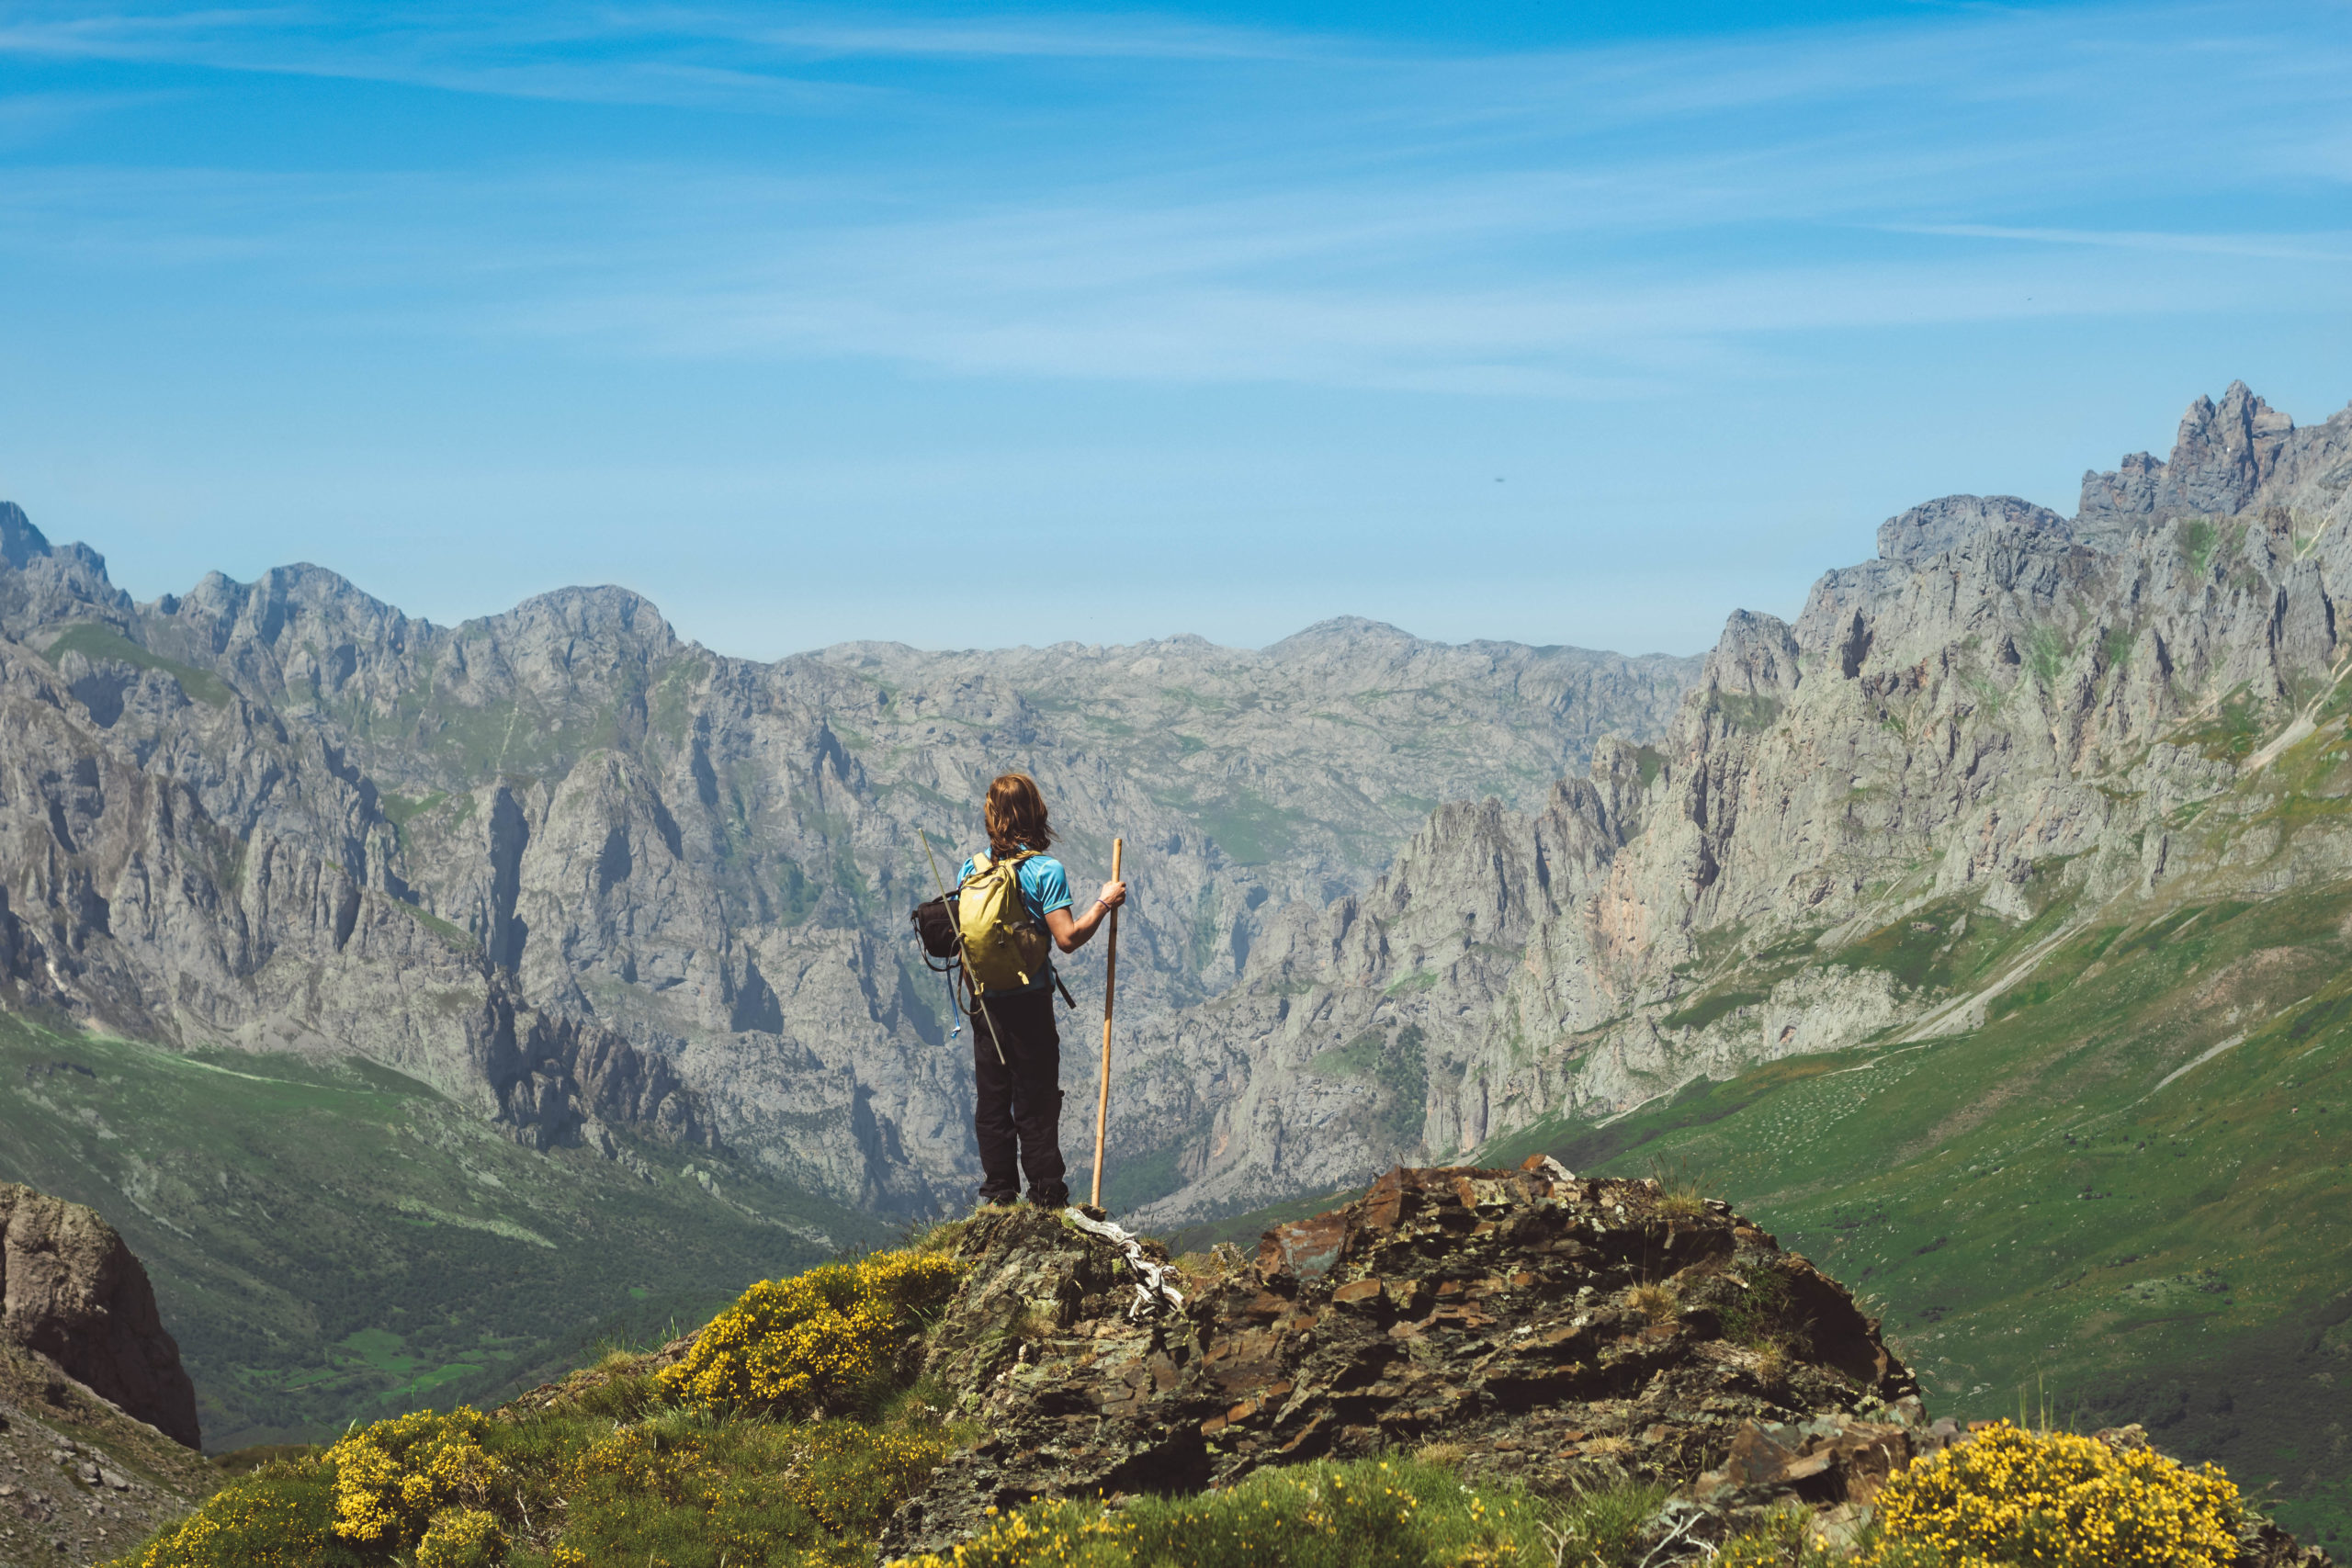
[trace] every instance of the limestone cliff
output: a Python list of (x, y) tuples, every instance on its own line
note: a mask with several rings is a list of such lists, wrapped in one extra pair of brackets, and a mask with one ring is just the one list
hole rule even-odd
[[(12, 507), (0, 537), (0, 966), (13, 998), (164, 1042), (356, 1051), (426, 1080), (539, 1145), (635, 1135), (729, 1143), (793, 1181), (868, 1205), (924, 1212), (960, 1203), (971, 1179), (968, 1103), (943, 986), (915, 964), (902, 916), (932, 886), (919, 835), (968, 848), (980, 783), (1011, 765), (1046, 782), (1081, 885), (1125, 835), (1139, 898), (1124, 921), (1123, 1066), (1112, 1194), (1165, 1223), (1363, 1180), (1396, 1159), (1444, 1156), (1561, 1115), (1594, 1115), (1774, 1055), (1966, 1024), (2030, 967), (2040, 942), (2099, 904), (2214, 876), (2256, 897), (2352, 863), (2331, 821), (2287, 820), (2265, 781), (2339, 717), (2337, 599), (2352, 569), (2352, 412), (2301, 428), (2239, 386), (2190, 407), (2170, 453), (2087, 476), (2073, 519), (2008, 496), (1949, 496), (1887, 521), (1876, 559), (1825, 575), (1794, 622), (1742, 612), (1702, 663), (1492, 644), (1435, 646), (1367, 622), (1334, 622), (1254, 654), (1191, 640), (954, 654), (855, 644), (771, 665), (725, 659), (679, 640), (649, 604), (617, 589), (568, 590), (454, 629), (413, 620), (312, 566), (133, 604), (85, 547), (52, 547)], [(2016, 938), (1989, 977), (1963, 986), (1868, 956), (1909, 929)], [(1092, 1063), (1073, 1052), (1067, 1084), (1082, 1102)]]
[[(1372, 889), (1276, 923), (1231, 993), (1143, 1032), (1125, 1149), (1156, 1143), (1184, 1185), (1146, 1212), (1161, 1224), (1363, 1180), (1392, 1159), (1445, 1156), (1555, 1116), (1603, 1116), (1689, 1081), (1787, 1054), (1965, 1026), (2025, 974), (2052, 941), (2107, 903), (2155, 897), (2188, 879), (2258, 898), (2352, 868), (2352, 831), (2332, 812), (2283, 808), (2278, 759), (2326, 744), (2348, 705), (2337, 604), (2352, 580), (2352, 411), (2301, 429), (2239, 385), (2189, 407), (2168, 460), (2141, 455), (2086, 479), (2075, 519), (2008, 497), (1950, 497), (1888, 520), (1877, 559), (1823, 576), (1796, 621), (1735, 615), (1668, 732), (1652, 747), (1603, 743), (1590, 769), (1532, 812), (1492, 801), (1442, 808)], [(1935, 959), (1973, 928), (2008, 944), (1987, 976), (1963, 986), (1940, 978)], [(1917, 930), (1943, 944), (1913, 964), (1879, 957)]]
[(903, 915), (931, 886), (919, 829), (951, 860), (975, 840), (972, 802), (995, 771), (1026, 766), (1053, 792), (1076, 878), (1105, 874), (1113, 833), (1125, 835), (1139, 897), (1122, 936), (1131, 1016), (1172, 1013), (1228, 987), (1275, 915), (1363, 886), (1440, 798), (1476, 791), (1532, 799), (1610, 730), (1658, 731), (1697, 663), (1503, 645), (1437, 646), (1368, 622), (1331, 622), (1257, 654), (1199, 641), (950, 655), (862, 644), (768, 665), (722, 658), (679, 640), (650, 604), (618, 589), (568, 590), (454, 629), (414, 620), (309, 565), (133, 604), (86, 547), (51, 547), (13, 506), (0, 525), (0, 981), (15, 1006), (52, 1008), (132, 1036), (180, 1044), (356, 1052), (422, 1079), (536, 1144), (611, 1145), (616, 1132), (754, 1150), (779, 1176), (854, 1201), (919, 1211), (961, 1202), (972, 1178), (967, 1099), (942, 986), (915, 963)]

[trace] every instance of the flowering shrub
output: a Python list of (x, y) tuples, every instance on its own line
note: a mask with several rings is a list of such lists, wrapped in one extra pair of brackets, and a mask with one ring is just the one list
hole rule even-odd
[(1859, 1560), (1868, 1568), (1983, 1568), (2014, 1564), (2051, 1568), (2224, 1568), (2234, 1560), (2241, 1508), (2237, 1488), (2211, 1464), (2192, 1471), (2148, 1450), (2119, 1450), (2091, 1438), (2063, 1432), (2033, 1433), (2002, 1421), (1968, 1441), (1918, 1462), (1891, 1479), (1876, 1497), (1881, 1540)]
[(848, 1536), (863, 1528), (865, 1520), (888, 1517), (899, 1502), (921, 1490), (951, 1448), (946, 1434), (936, 1427), (918, 1433), (872, 1429), (846, 1421), (832, 1421), (808, 1429), (797, 1453), (785, 1492), (831, 1533)]
[(813, 1413), (838, 1408), (888, 1370), (900, 1336), (920, 1313), (943, 1302), (952, 1288), (957, 1266), (936, 1253), (899, 1251), (876, 1254), (857, 1263), (823, 1266), (790, 1279), (755, 1284), (704, 1330), (684, 1359), (661, 1372), (662, 1386), (685, 1404), (707, 1410)]
[(549, 1559), (549, 1568), (592, 1563), (643, 1564), (650, 1558), (681, 1563), (794, 1564), (869, 1560), (873, 1536), (900, 1503), (922, 1486), (958, 1437), (933, 1422), (918, 1430), (876, 1429), (842, 1419), (798, 1427), (756, 1420), (713, 1423), (697, 1432), (673, 1418), (604, 1435), (573, 1458), (563, 1477), (564, 1547), (581, 1558)]
[(469, 1406), (446, 1415), (426, 1411), (382, 1421), (346, 1435), (327, 1452), (326, 1462), (334, 1470), (334, 1534), (350, 1540), (397, 1547), (423, 1538), (436, 1513), (458, 1505), (480, 1510), (506, 1476), (506, 1466), (480, 1446), (489, 1419)]
[(323, 1467), (313, 1463), (271, 1467), (256, 1475), (232, 1482), (206, 1502), (199, 1511), (161, 1531), (140, 1553), (121, 1560), (121, 1568), (305, 1568), (317, 1565), (358, 1563), (360, 1558), (332, 1534), (332, 1495)]
[(505, 1537), (495, 1516), (479, 1508), (457, 1507), (445, 1509), (435, 1516), (419, 1544), (414, 1558), (415, 1568), (490, 1568), (504, 1559)]

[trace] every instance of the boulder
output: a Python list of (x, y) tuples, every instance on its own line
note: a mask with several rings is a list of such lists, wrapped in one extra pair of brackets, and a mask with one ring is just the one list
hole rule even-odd
[(928, 1345), (925, 1366), (985, 1434), (898, 1513), (882, 1541), (885, 1558), (947, 1549), (1001, 1509), (1040, 1496), (1187, 1492), (1228, 1483), (1259, 1467), (1438, 1442), (1461, 1454), (1464, 1469), (1561, 1488), (1589, 1474), (1625, 1472), (1676, 1480), (1724, 1465), (1746, 1429), (1770, 1430), (1832, 1416), (1921, 1426), (1914, 1379), (1841, 1287), (1721, 1203), (1668, 1198), (1654, 1181), (1579, 1179), (1541, 1157), (1518, 1169), (1395, 1168), (1348, 1207), (1268, 1233), (1254, 1259), (1223, 1258), (1192, 1271), (1183, 1308), (1131, 1319), (1135, 1292), (1120, 1255), (1049, 1213), (1025, 1208), (982, 1211), (955, 1240), (968, 1271)]
[(174, 1339), (162, 1325), (147, 1272), (116, 1231), (96, 1212), (16, 1184), (0, 1184), (0, 1337), (43, 1357), (99, 1396), (188, 1448), (198, 1448), (200, 1436), (194, 1391)]

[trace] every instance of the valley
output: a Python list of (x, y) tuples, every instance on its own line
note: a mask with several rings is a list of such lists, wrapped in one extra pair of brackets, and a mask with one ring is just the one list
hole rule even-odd
[(610, 1158), (580, 1149), (525, 1150), (472, 1111), (363, 1057), (173, 1050), (0, 1016), (0, 1143), (9, 1178), (101, 1211), (151, 1267), (164, 1311), (195, 1382), (206, 1444), (213, 1452), (311, 1438), (352, 1420), (491, 1395), (571, 1364), (602, 1342), (641, 1343), (700, 1323), (750, 1282), (876, 1243), (894, 1233), (882, 1222), (776, 1182), (741, 1156), (632, 1144)]
[[(1571, 1166), (1720, 1192), (1871, 1298), (1939, 1410), (1990, 1417), (2028, 1400), (2152, 1426), (2173, 1449), (2279, 1486), (2285, 1517), (2321, 1539), (2347, 1526), (2345, 1047), (2352, 1020), (2352, 656), (2338, 615), (2352, 582), (2352, 411), (2301, 427), (2241, 386), (2191, 405), (2169, 451), (2087, 474), (2073, 517), (2007, 496), (1947, 496), (1886, 521), (1875, 559), (1826, 573), (1794, 620), (1741, 611), (1700, 660), (1422, 640), (1367, 621), (1329, 622), (1254, 653), (1193, 640), (947, 653), (859, 643), (763, 665), (697, 649), (623, 590), (570, 589), (456, 629), (413, 621), (311, 566), (133, 604), (95, 556), (1, 513), (0, 967), (6, 975), (1, 1173), (101, 1208), (151, 1261), (220, 1444), (313, 1434), (358, 1415), (507, 1388), (599, 1336), (644, 1339), (768, 1276), (963, 1207), (973, 1179), (968, 1095), (942, 985), (916, 961), (904, 910), (931, 890), (922, 838), (959, 859), (985, 778), (1021, 766), (1045, 782), (1079, 883), (1125, 838), (1136, 901), (1124, 937), (1108, 1198), (1128, 1222), (1199, 1242), (1314, 1212), (1391, 1167), (1555, 1155)], [(1064, 1086), (1091, 1101), (1095, 957), (1074, 962)]]

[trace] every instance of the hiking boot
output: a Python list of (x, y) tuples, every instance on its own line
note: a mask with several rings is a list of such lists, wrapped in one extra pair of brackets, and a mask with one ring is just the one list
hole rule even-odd
[(993, 1193), (982, 1192), (978, 1196), (975, 1213), (993, 1208), (1012, 1207), (1019, 1201), (1018, 1193)]
[(1060, 1182), (1033, 1187), (1029, 1193), (1029, 1201), (1035, 1206), (1046, 1209), (1059, 1209), (1069, 1206), (1069, 1197), (1068, 1187)]

